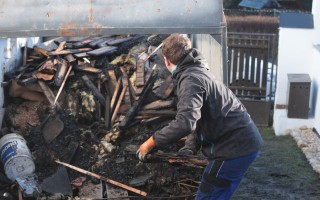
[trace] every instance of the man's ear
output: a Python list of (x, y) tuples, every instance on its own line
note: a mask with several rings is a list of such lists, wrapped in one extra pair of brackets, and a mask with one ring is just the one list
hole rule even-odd
[(164, 61), (166, 66), (169, 66), (170, 65), (170, 61), (164, 56)]

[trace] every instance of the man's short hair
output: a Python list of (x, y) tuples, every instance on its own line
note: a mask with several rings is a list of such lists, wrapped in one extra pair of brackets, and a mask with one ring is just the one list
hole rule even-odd
[(180, 60), (186, 56), (191, 48), (191, 43), (190, 39), (186, 36), (182, 34), (175, 33), (173, 34), (172, 34), (167, 38), (163, 41), (162, 53), (169, 61), (175, 65), (179, 63)]

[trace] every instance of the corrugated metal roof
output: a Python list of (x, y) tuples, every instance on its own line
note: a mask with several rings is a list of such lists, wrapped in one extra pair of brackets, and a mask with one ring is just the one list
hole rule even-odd
[(313, 16), (312, 14), (298, 13), (281, 13), (280, 16), (280, 27), (289, 28), (301, 28), (310, 29), (314, 28), (313, 20)]
[[(159, 1), (141, 0), (105, 0), (83, 1), (66, 0), (44, 1), (34, 0), (22, 1), (0, 0), (0, 37), (21, 37), (44, 36), (84, 36), (120, 34), (168, 34), (177, 32), (186, 33), (207, 33), (220, 35), (225, 26), (223, 14), (223, 8), (222, 1), (214, 0), (204, 0), (200, 1), (188, 0), (163, 0)], [(35, 13), (29, 14), (27, 18), (22, 15), (27, 13)]]
[(269, 3), (270, 0), (242, 0), (239, 4), (239, 6), (246, 7), (250, 8), (259, 9), (263, 8), (267, 3)]

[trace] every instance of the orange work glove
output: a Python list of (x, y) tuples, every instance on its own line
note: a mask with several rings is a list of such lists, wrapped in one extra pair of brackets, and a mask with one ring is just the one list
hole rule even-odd
[(146, 156), (155, 146), (155, 142), (153, 138), (153, 136), (152, 136), (142, 144), (140, 146), (136, 153), (137, 158), (141, 161), (146, 161)]

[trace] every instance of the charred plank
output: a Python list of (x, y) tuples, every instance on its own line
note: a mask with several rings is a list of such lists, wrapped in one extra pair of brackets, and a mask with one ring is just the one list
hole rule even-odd
[(87, 87), (93, 92), (93, 94), (98, 100), (101, 105), (105, 106), (105, 101), (106, 101), (102, 94), (100, 93), (98, 89), (92, 82), (87, 75), (83, 75), (82, 78), (82, 79)]
[(87, 52), (88, 55), (95, 56), (99, 56), (108, 54), (113, 53), (116, 49), (117, 51), (117, 47), (111, 46), (106, 46), (108, 47), (104, 47), (90, 51)]

